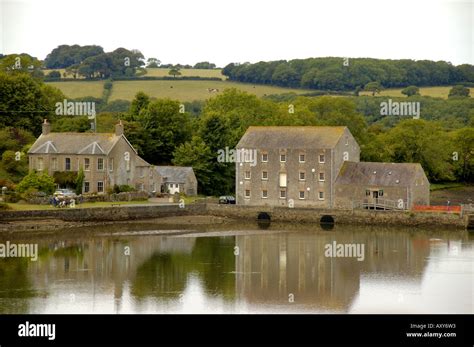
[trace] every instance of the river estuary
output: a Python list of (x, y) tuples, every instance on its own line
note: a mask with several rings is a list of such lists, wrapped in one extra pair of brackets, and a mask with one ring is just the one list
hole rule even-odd
[[(27, 258), (0, 258), (0, 313), (276, 313), (474, 313), (474, 234), (456, 230), (346, 226), (337, 225), (331, 230), (324, 230), (318, 225), (273, 224), (265, 230), (252, 223), (217, 225), (181, 226), (135, 223), (44, 233), (28, 234), (20, 233), (0, 234), (0, 243), (38, 244), (37, 261)], [(328, 256), (327, 248), (337, 245), (359, 245), (359, 254), (343, 254)]]

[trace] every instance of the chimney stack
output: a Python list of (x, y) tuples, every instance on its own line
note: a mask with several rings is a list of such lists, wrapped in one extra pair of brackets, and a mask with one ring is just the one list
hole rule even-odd
[(45, 135), (49, 134), (51, 131), (51, 126), (47, 119), (44, 119), (44, 122), (42, 124), (42, 134)]
[(118, 124), (115, 125), (115, 134), (116, 136), (120, 136), (123, 135), (124, 131), (124, 128), (122, 123), (121, 120), (120, 120)]

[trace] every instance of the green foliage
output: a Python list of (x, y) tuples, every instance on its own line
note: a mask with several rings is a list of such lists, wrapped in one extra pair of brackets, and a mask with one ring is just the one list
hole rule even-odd
[(50, 72), (46, 75), (46, 78), (51, 81), (56, 80), (62, 79), (61, 78), (61, 73), (59, 71), (55, 70), (54, 70)]
[(160, 66), (161, 62), (161, 61), (156, 58), (148, 58), (146, 67), (149, 68), (158, 68)]
[(448, 98), (455, 97), (469, 97), (470, 91), (470, 89), (461, 85), (455, 85), (449, 92)]
[(16, 190), (20, 193), (24, 193), (28, 191), (33, 191), (33, 190), (50, 194), (54, 193), (55, 187), (55, 183), (52, 177), (45, 173), (40, 174), (35, 171), (31, 171), (30, 173), (23, 178), (21, 182), (17, 185)]
[(179, 70), (181, 69), (177, 68), (174, 68), (170, 69), (170, 70), (168, 74), (174, 76), (172, 77), (176, 78), (176, 76), (181, 75), (181, 72)]
[(173, 164), (179, 166), (192, 166), (198, 182), (198, 190), (203, 193), (213, 195), (213, 193), (220, 194), (221, 191), (212, 180), (213, 174), (213, 161), (216, 157), (211, 151), (204, 141), (199, 136), (194, 136), (191, 141), (185, 143), (176, 148), (174, 155)]
[(127, 185), (119, 185), (115, 184), (112, 188), (109, 193), (114, 193), (116, 194), (124, 192), (130, 192), (135, 191), (135, 188), (131, 186)]
[(83, 185), (85, 177), (84, 171), (83, 171), (82, 167), (81, 167), (77, 175), (75, 182), (75, 193), (78, 195), (82, 194)]
[(60, 187), (65, 188), (63, 187), (70, 188), (76, 188), (78, 177), (78, 173), (73, 171), (57, 171), (53, 173), (54, 182)]
[(409, 86), (405, 88), (400, 92), (403, 94), (409, 97), (415, 95), (419, 95), (419, 88), (415, 86)]
[(53, 120), (58, 117), (55, 114), (55, 103), (64, 100), (65, 96), (57, 89), (41, 82), (24, 73), (11, 75), (0, 73), (0, 128), (9, 127), (21, 128), (29, 131), (36, 135), (41, 134), (41, 124), (44, 117)]
[(193, 68), (196, 69), (215, 69), (217, 65), (206, 61), (204, 62), (200, 62), (195, 64)]
[(406, 60), (388, 60), (365, 58), (350, 58), (348, 66), (344, 64), (346, 60), (341, 57), (326, 57), (324, 58), (315, 58), (260, 62), (253, 64), (247, 63), (239, 64), (231, 63), (224, 67), (223, 72), (230, 80), (249, 83), (274, 84), (285, 86), (294, 86), (326, 90), (352, 90), (366, 85), (370, 82), (379, 81), (384, 88), (401, 87), (412, 85), (421, 86), (448, 85), (463, 82), (474, 82), (474, 66), (466, 64), (458, 66), (454, 66), (449, 63), (442, 61), (437, 62), (424, 60), (420, 61)]
[(44, 63), (45, 63), (46, 68), (51, 69), (67, 68), (73, 65), (79, 64), (87, 58), (93, 56), (105, 53), (102, 47), (94, 45), (87, 46), (71, 45), (73, 46), (65, 45), (61, 45), (51, 51), (47, 56)]
[(379, 82), (370, 82), (366, 84), (364, 88), (365, 91), (371, 91), (373, 96), (378, 93), (383, 89)]

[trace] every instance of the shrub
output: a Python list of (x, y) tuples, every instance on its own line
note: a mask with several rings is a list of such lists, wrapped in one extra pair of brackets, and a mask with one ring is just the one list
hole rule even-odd
[(55, 183), (52, 177), (45, 173), (39, 174), (35, 171), (31, 171), (28, 175), (24, 177), (20, 183), (16, 187), (17, 192), (24, 194), (25, 192), (29, 195), (36, 192), (43, 192), (47, 194), (52, 194), (55, 189)]

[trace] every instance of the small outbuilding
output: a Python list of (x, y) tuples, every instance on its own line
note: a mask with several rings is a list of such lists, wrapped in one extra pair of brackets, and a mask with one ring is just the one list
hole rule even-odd
[(179, 193), (183, 193), (189, 196), (197, 195), (197, 180), (192, 167), (168, 166), (155, 166), (155, 169), (161, 177), (162, 181), (161, 188), (161, 193), (168, 193), (172, 194)]
[(340, 208), (347, 208), (362, 207), (378, 209), (410, 209), (415, 205), (429, 205), (430, 191), (430, 184), (421, 165), (417, 163), (394, 163), (372, 162), (356, 162), (346, 161), (342, 166), (335, 183), (335, 207)]

